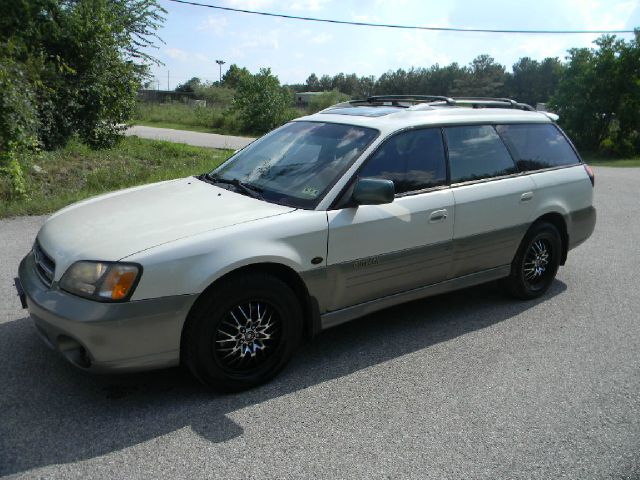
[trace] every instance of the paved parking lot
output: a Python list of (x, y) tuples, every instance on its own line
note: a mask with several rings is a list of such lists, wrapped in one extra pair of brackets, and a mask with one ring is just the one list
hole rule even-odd
[(557, 479), (640, 479), (640, 169), (601, 169), (596, 169), (596, 202), (599, 218), (595, 234), (586, 244), (573, 251), (546, 298), (531, 302), (516, 302), (503, 295), (496, 283), (392, 308), (323, 333), (314, 343), (303, 346), (286, 372), (267, 386), (241, 394), (221, 397), (207, 392), (180, 369), (124, 376), (91, 376), (71, 367), (41, 343), (10, 285), (21, 256), (26, 253), (43, 218), (0, 219), (0, 475), (55, 478), (289, 478), (312, 477), (320, 478)]

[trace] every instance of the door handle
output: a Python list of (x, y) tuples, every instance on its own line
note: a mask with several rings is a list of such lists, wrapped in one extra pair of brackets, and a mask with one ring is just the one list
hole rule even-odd
[(526, 202), (531, 200), (534, 196), (534, 192), (529, 191), (522, 194), (520, 200), (522, 202)]
[(445, 220), (447, 217), (448, 213), (446, 209), (441, 209), (443, 210), (438, 210), (434, 211), (430, 214), (429, 221), (431, 223), (433, 223)]

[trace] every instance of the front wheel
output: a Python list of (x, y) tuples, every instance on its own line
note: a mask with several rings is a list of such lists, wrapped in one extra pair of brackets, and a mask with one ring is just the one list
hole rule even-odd
[(279, 279), (267, 274), (254, 273), (231, 278), (210, 292), (203, 302), (197, 306), (187, 322), (183, 336), (182, 349), (183, 360), (195, 376), (212, 389), (223, 392), (234, 392), (257, 386), (271, 379), (287, 364), (300, 340), (302, 313), (298, 299), (290, 287)]
[(540, 223), (532, 227), (523, 240), (512, 263), (510, 276), (505, 279), (508, 290), (514, 297), (522, 299), (531, 299), (539, 297), (547, 291), (554, 279), (559, 268), (562, 251), (562, 241), (559, 231), (552, 223)]

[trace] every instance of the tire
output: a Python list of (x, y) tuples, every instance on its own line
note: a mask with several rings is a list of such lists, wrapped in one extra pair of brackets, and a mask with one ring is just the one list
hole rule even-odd
[(562, 253), (562, 240), (558, 229), (552, 224), (544, 222), (533, 225), (523, 239), (513, 260), (510, 275), (505, 280), (506, 287), (511, 295), (520, 299), (527, 300), (540, 297), (547, 291), (554, 279), (558, 270)]
[(183, 361), (198, 379), (213, 390), (225, 393), (241, 391), (263, 384), (279, 373), (289, 361), (301, 339), (302, 327), (302, 312), (299, 300), (289, 286), (277, 278), (262, 272), (231, 277), (210, 291), (191, 313), (184, 328), (181, 348)]

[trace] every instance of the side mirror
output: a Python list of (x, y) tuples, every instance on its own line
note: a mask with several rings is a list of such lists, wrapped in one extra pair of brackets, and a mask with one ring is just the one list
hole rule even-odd
[(384, 179), (372, 178), (359, 178), (355, 184), (351, 198), (357, 205), (375, 205), (392, 203), (394, 199), (395, 189), (393, 181)]

